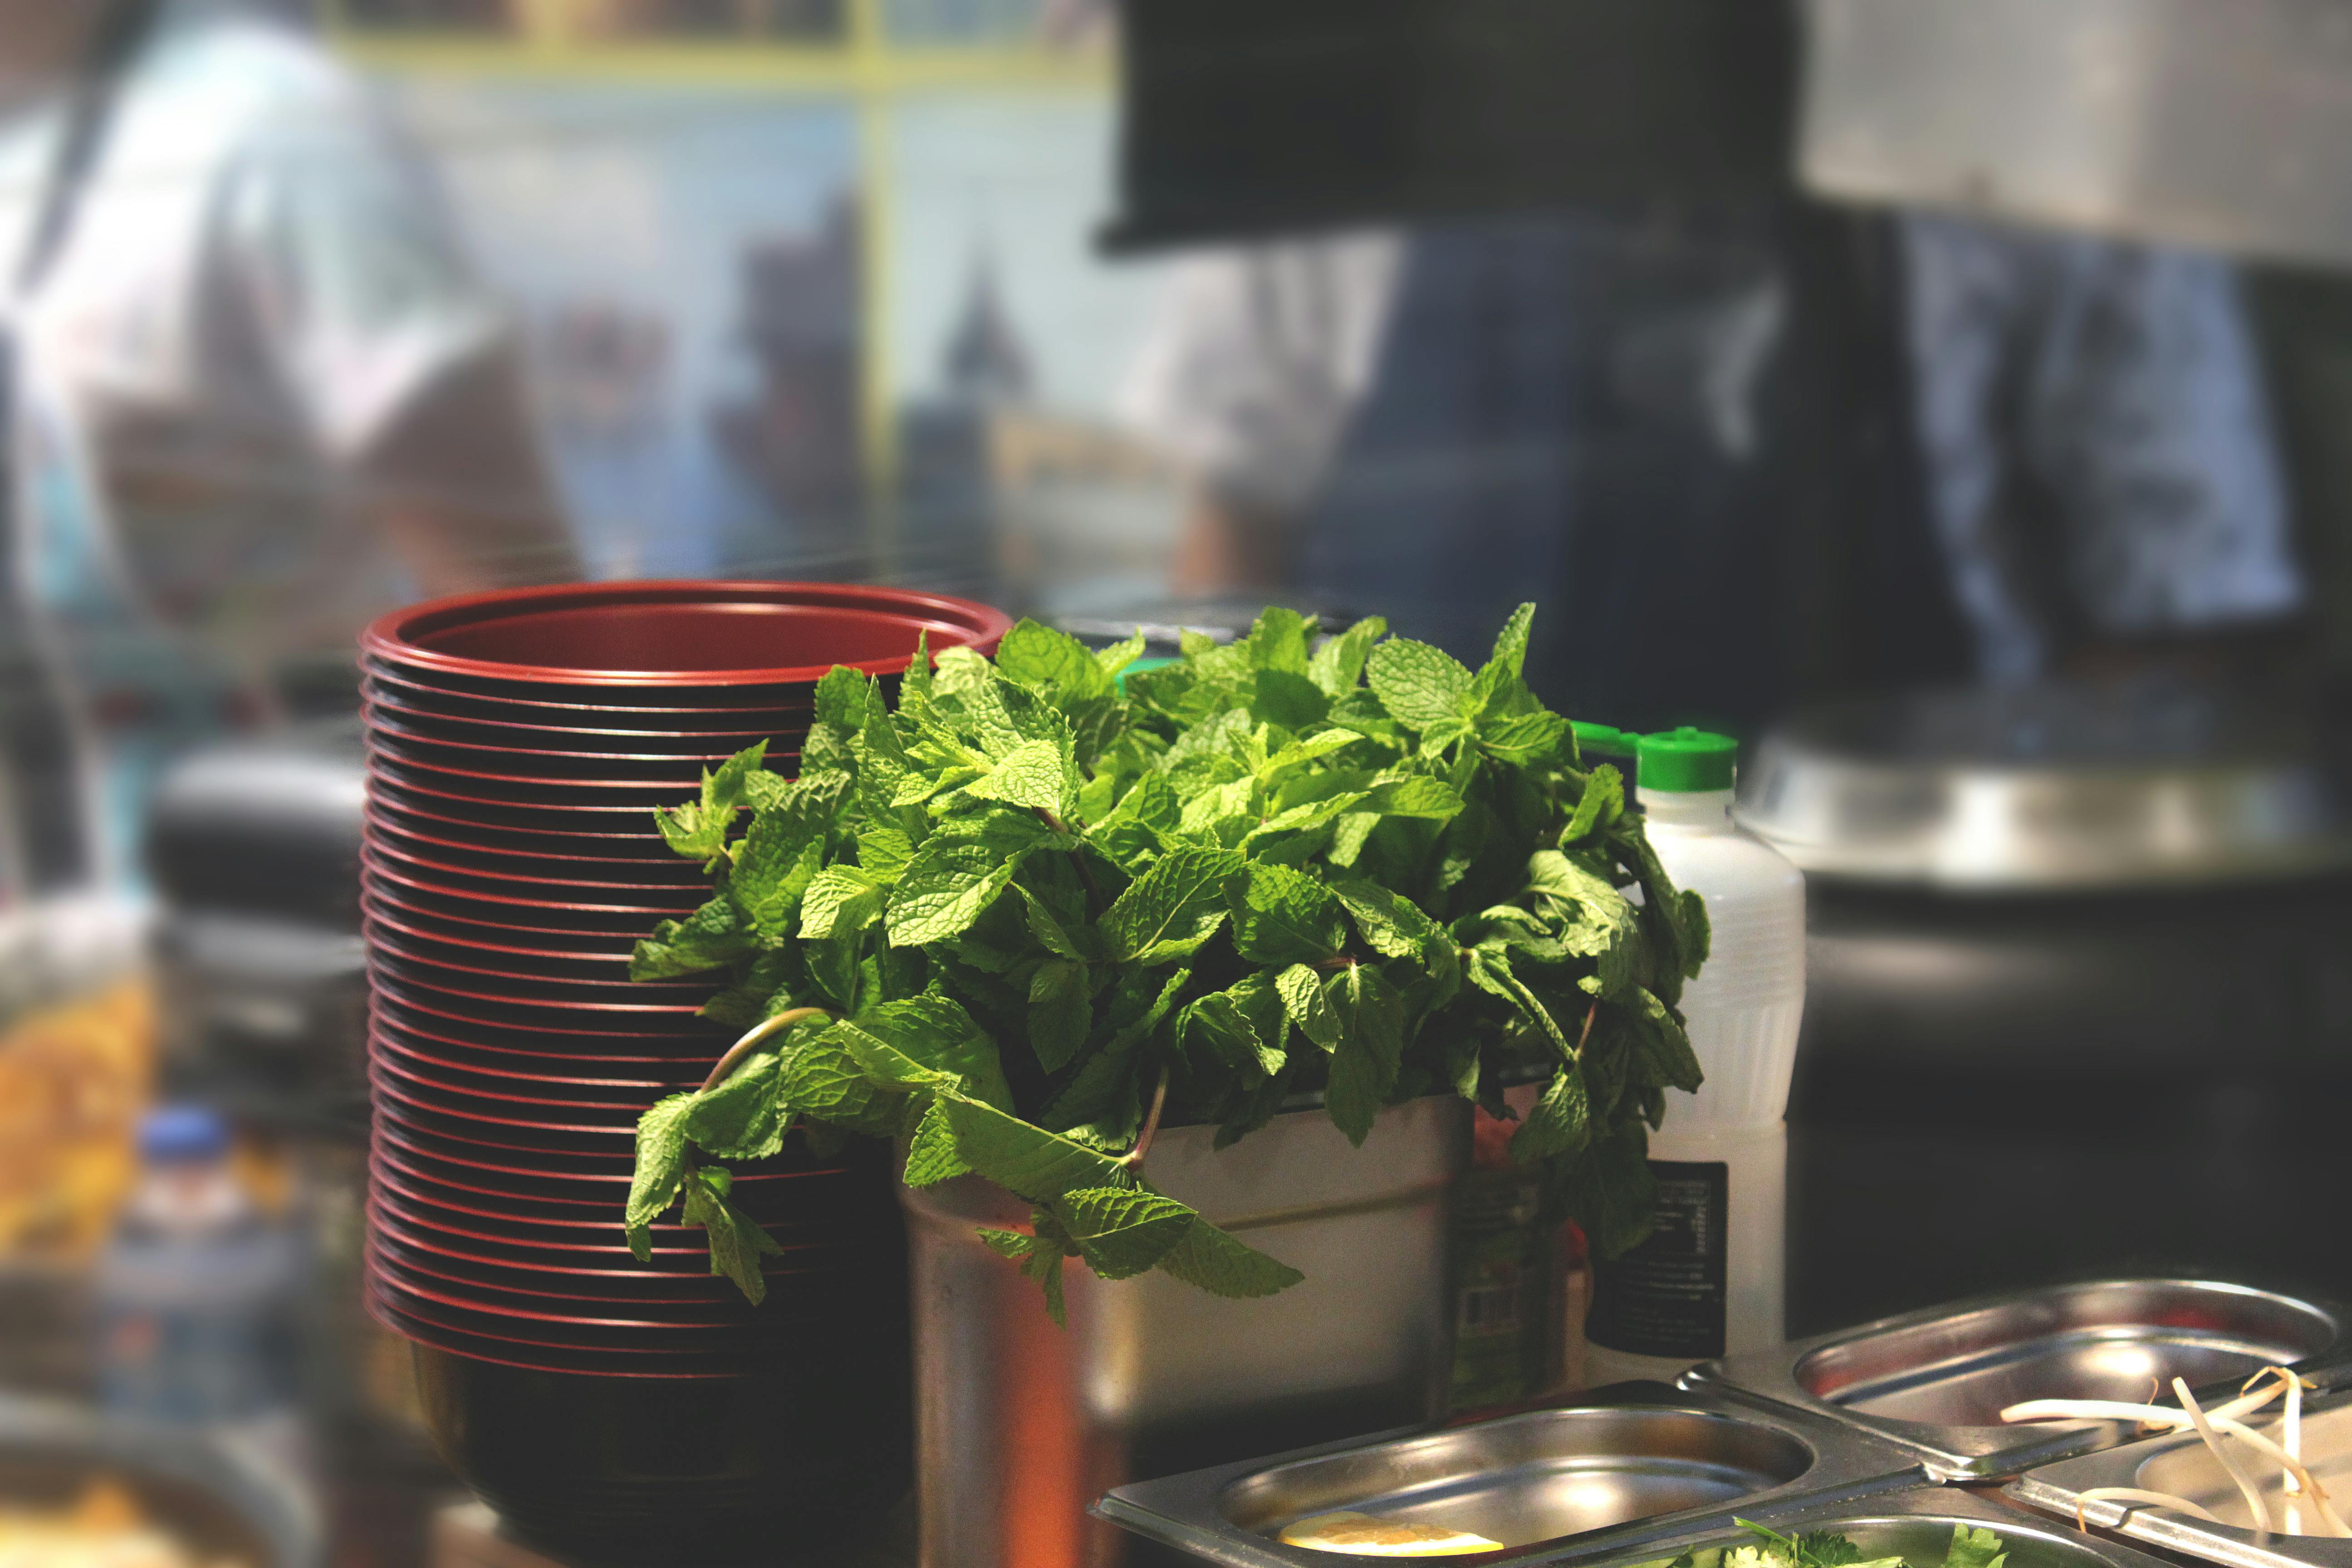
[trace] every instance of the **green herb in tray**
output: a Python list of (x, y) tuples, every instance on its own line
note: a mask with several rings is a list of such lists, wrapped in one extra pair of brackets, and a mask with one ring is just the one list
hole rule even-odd
[(1668, 1563), (1647, 1564), (1643, 1568), (2004, 1568), (2007, 1552), (2000, 1538), (1989, 1529), (1955, 1524), (1946, 1557), (1940, 1564), (1912, 1562), (1899, 1555), (1871, 1559), (1849, 1539), (1832, 1531), (1810, 1531), (1790, 1537), (1747, 1520), (1734, 1521), (1758, 1539), (1756, 1544), (1685, 1552)]
[(1700, 900), (1668, 885), (1613, 767), (1583, 768), (1568, 722), (1538, 701), (1520, 676), (1533, 606), (1522, 606), (1479, 671), (1368, 620), (1314, 647), (1300, 616), (1272, 608), (1237, 642), (1188, 637), (1181, 662), (1125, 676), (1142, 639), (1097, 653), (1033, 622), (1014, 627), (992, 662), (964, 648), (915, 660), (893, 710), (878, 682), (838, 668), (823, 679), (795, 781), (767, 772), (758, 746), (707, 775), (698, 799), (660, 814), (670, 847), (708, 866), (716, 896), (637, 945), (632, 973), (643, 980), (722, 972), (729, 984), (706, 1012), (748, 1032), (699, 1092), (669, 1097), (644, 1116), (625, 1225), (642, 1257), (651, 1222), (675, 1204), (709, 1234), (713, 1266), (758, 1300), (766, 1237), (733, 1205), (725, 1162), (771, 1156), (795, 1128), (820, 1149), (857, 1135), (906, 1141), (905, 1180), (919, 1187), (974, 1172), (1033, 1205), (1031, 1230), (981, 1235), (1039, 1281), (1057, 1319), (1066, 1258), (1112, 1279), (1159, 1268), (1222, 1296), (1269, 1295), (1301, 1278), (1152, 1189), (1141, 1171), (1155, 1129), (1171, 1118), (1216, 1124), (1219, 1147), (1260, 1129), (1296, 1096), (1318, 1092), (1333, 1122), (1360, 1144), (1383, 1104), (1451, 1092), (1502, 1113), (1505, 1078), (1529, 1073), (1548, 1084), (1511, 1145), (1607, 1256), (1645, 1235), (1653, 1199), (1645, 1148), (1669, 1088), (1696, 1089), (1701, 1077), (1675, 1005), (1708, 944)]

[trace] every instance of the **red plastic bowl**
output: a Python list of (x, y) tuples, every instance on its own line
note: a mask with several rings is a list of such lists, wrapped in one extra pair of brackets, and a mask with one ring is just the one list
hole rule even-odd
[[(447, 741), (420, 736), (404, 728), (372, 722), (366, 738), (371, 763), (394, 762), (414, 767), (531, 785), (645, 790), (667, 794), (656, 805), (672, 805), (697, 798), (702, 772), (722, 765), (741, 748), (705, 752), (616, 753), (611, 752), (567, 752)], [(788, 749), (779, 746), (780, 772), (795, 772), (799, 749), (796, 742)]]
[(676, 899), (666, 905), (551, 895), (531, 898), (514, 891), (491, 891), (492, 886), (531, 887), (528, 882), (453, 875), (445, 879), (431, 873), (402, 869), (402, 864), (362, 854), (364, 892), (447, 917), (518, 929), (607, 933), (635, 938), (648, 933), (661, 921), (692, 911), (678, 910)]
[(394, 738), (370, 738), (366, 749), (367, 777), (408, 788), (443, 791), (455, 798), (492, 805), (514, 805), (532, 808), (650, 813), (697, 797), (699, 788), (699, 765), (677, 773), (678, 764), (667, 764), (661, 776), (602, 777), (562, 774), (551, 768), (471, 767), (444, 759), (419, 756)]
[(524, 973), (520, 964), (512, 969), (495, 967), (496, 954), (459, 952), (446, 957), (422, 942), (397, 938), (377, 927), (368, 931), (370, 963), (400, 963), (411, 978), (448, 987), (487, 989), (488, 994), (507, 1000), (625, 1005), (667, 1003), (698, 1008), (715, 987), (662, 982), (633, 982), (617, 970), (612, 979), (581, 979)]
[[(448, 1139), (409, 1123), (395, 1106), (375, 1119), (374, 1145), (378, 1152), (444, 1175), (453, 1185), (487, 1185), (493, 1191), (512, 1191), (540, 1200), (593, 1205), (602, 1212), (622, 1201), (632, 1178), (633, 1152), (604, 1156), (570, 1156), (498, 1150)], [(790, 1147), (776, 1159), (735, 1166), (737, 1190), (750, 1195), (769, 1185), (793, 1187), (796, 1193), (818, 1194), (789, 1200), (811, 1205), (835, 1202), (823, 1194), (842, 1184), (872, 1184), (872, 1173), (859, 1168), (821, 1165)]]
[(461, 827), (415, 820), (403, 821), (388, 811), (369, 808), (364, 822), (367, 832), (388, 849), (418, 862), (444, 864), (476, 877), (556, 878), (564, 881), (615, 882), (671, 889), (708, 887), (709, 879), (699, 863), (666, 852), (661, 858), (640, 854), (595, 854), (574, 839), (569, 847), (551, 838), (527, 848), (511, 843), (479, 844)]
[(659, 1096), (693, 1089), (702, 1081), (709, 1064), (701, 1057), (682, 1053), (672, 1057), (632, 1060), (594, 1054), (515, 1051), (457, 1042), (417, 1033), (388, 1016), (378, 1016), (372, 1023), (372, 1033), (429, 1070), (432, 1065), (526, 1084), (536, 1081), (585, 1088), (593, 1085), (645, 1090)]
[(620, 1048), (639, 1048), (644, 1040), (676, 1039), (682, 1050), (705, 1044), (713, 1061), (730, 1046), (735, 1033), (715, 1026), (697, 1012), (670, 1008), (629, 1013), (535, 1003), (507, 1002), (414, 984), (394, 971), (395, 960), (371, 968), (371, 982), (377, 995), (391, 996), (413, 1010), (427, 1012), (464, 1026), (540, 1035), (574, 1035), (620, 1042)]
[(378, 799), (365, 806), (370, 825), (390, 827), (421, 840), (446, 842), (465, 847), (473, 854), (530, 859), (574, 858), (599, 865), (694, 868), (694, 863), (676, 855), (659, 837), (649, 816), (641, 830), (607, 834), (570, 833), (516, 828), (404, 808)]
[(814, 716), (812, 710), (765, 709), (726, 714), (726, 724), (686, 727), (647, 721), (647, 717), (586, 710), (569, 714), (569, 721), (551, 712), (531, 712), (530, 717), (500, 717), (419, 706), (411, 700), (415, 693), (370, 682), (362, 688), (362, 711), (378, 721), (397, 726), (424, 739), (561, 753), (680, 754), (717, 751), (730, 755), (761, 740), (805, 734)]
[(654, 810), (640, 805), (519, 804), (511, 800), (453, 792), (430, 782), (422, 786), (372, 773), (367, 780), (368, 801), (460, 824), (520, 832), (569, 837), (625, 837), (661, 843)]
[(633, 981), (628, 974), (629, 959), (623, 953), (585, 952), (558, 940), (539, 947), (523, 945), (530, 938), (518, 935), (502, 942), (472, 937), (451, 938), (423, 931), (385, 913), (373, 911), (363, 918), (363, 931), (369, 941), (388, 953), (469, 971), (560, 984), (627, 986), (636, 994), (655, 997), (674, 996), (700, 1003), (712, 987), (699, 981)]
[[(630, 1304), (652, 1309), (667, 1305), (711, 1307), (740, 1294), (732, 1282), (705, 1271), (699, 1274), (582, 1268), (545, 1259), (516, 1261), (486, 1253), (459, 1237), (442, 1238), (405, 1228), (397, 1216), (378, 1212), (371, 1217), (371, 1244), (375, 1250), (411, 1270), (459, 1283), (488, 1286), (551, 1300)], [(775, 1271), (766, 1275), (772, 1286), (787, 1279), (816, 1280), (823, 1276)]]
[(480, 868), (441, 861), (383, 839), (364, 840), (368, 858), (391, 873), (441, 890), (488, 897), (668, 911), (691, 910), (713, 896), (709, 883), (662, 879), (672, 877), (668, 868), (650, 868), (642, 874), (632, 867), (604, 862), (520, 862)]
[(396, 926), (448, 942), (487, 942), (496, 945), (517, 945), (626, 962), (638, 938), (628, 933), (613, 931), (562, 931), (420, 909), (380, 890), (362, 894), (362, 910)]
[[(360, 662), (365, 691), (397, 694), (409, 704), (436, 713), (516, 722), (620, 722), (656, 728), (761, 727), (771, 713), (807, 720), (814, 711), (814, 683), (762, 688), (751, 687), (672, 691), (656, 688), (544, 688), (527, 683), (486, 683), (447, 677), (362, 657)], [(880, 677), (886, 691), (895, 697), (900, 678)]]
[[(489, 1204), (494, 1210), (530, 1219), (587, 1218), (611, 1224), (625, 1202), (626, 1187), (614, 1182), (516, 1175), (417, 1152), (404, 1140), (390, 1138), (374, 1141), (371, 1158), (395, 1177), (466, 1207)], [(810, 1176), (794, 1178), (743, 1174), (737, 1181), (738, 1205), (776, 1223), (820, 1226), (834, 1205), (824, 1199), (824, 1184)], [(838, 1186), (848, 1182), (846, 1174), (836, 1173), (829, 1178)]]
[(539, 1077), (522, 1078), (459, 1066), (404, 1050), (379, 1031), (370, 1042), (374, 1061), (419, 1086), (479, 1100), (485, 1110), (549, 1120), (572, 1115), (602, 1117), (607, 1111), (625, 1118), (631, 1123), (667, 1094), (684, 1091), (678, 1087)]
[(521, 1057), (555, 1058), (608, 1062), (714, 1062), (729, 1045), (729, 1031), (703, 1028), (688, 1032), (531, 1027), (487, 1023), (431, 1005), (429, 999), (389, 986), (376, 988), (374, 1019), (395, 1026), (410, 1037), (438, 1039), (456, 1047), (486, 1048)]
[(934, 654), (952, 645), (992, 648), (1012, 624), (1003, 613), (971, 602), (888, 588), (816, 584), (719, 582), (650, 582), (499, 591), (413, 606), (382, 617), (362, 634), (362, 647), (373, 661), (488, 688), (661, 689), (667, 691), (811, 684), (837, 664), (876, 674), (903, 673), (921, 639)]

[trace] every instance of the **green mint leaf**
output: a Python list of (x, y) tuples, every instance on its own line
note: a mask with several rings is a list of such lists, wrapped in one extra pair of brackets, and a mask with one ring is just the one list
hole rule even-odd
[(895, 883), (902, 875), (913, 858), (915, 847), (906, 833), (896, 827), (867, 828), (857, 835), (857, 860), (859, 867), (882, 884)]
[(768, 742), (762, 739), (731, 757), (714, 772), (705, 772), (700, 803), (706, 813), (721, 816), (730, 816), (745, 803), (749, 778), (762, 769)]
[(1139, 658), (1142, 657), (1148, 646), (1148, 640), (1140, 628), (1123, 641), (1096, 651), (1094, 657), (1106, 676), (1115, 678), (1122, 674)]
[(862, 729), (866, 710), (868, 688), (873, 684), (868, 677), (858, 671), (836, 664), (820, 679), (814, 692), (815, 715), (818, 722), (847, 732)]
[(1282, 606), (1270, 606), (1261, 612), (1243, 645), (1253, 669), (1295, 674), (1303, 677), (1308, 672), (1307, 622), (1298, 612)]
[(1297, 1270), (1248, 1246), (1202, 1218), (1197, 1218), (1181, 1238), (1159, 1260), (1158, 1267), (1177, 1279), (1217, 1296), (1228, 1298), (1259, 1298), (1273, 1295), (1301, 1282), (1305, 1277)]
[(1488, 664), (1481, 673), (1499, 683), (1505, 679), (1515, 680), (1522, 677), (1536, 606), (1533, 603), (1523, 603), (1517, 606), (1498, 636)]
[[(2006, 1557), (2005, 1546), (2000, 1536), (1989, 1528), (1972, 1528), (1956, 1523), (1944, 1568), (2000, 1568)], [(1841, 1564), (1819, 1556), (1825, 1568), (1841, 1568)]]
[(1602, 764), (1594, 770), (1588, 780), (1582, 796), (1559, 837), (1562, 844), (1574, 844), (1613, 826), (1624, 811), (1625, 798), (1622, 776), (1613, 765)]
[(758, 812), (736, 852), (727, 888), (754, 933), (764, 940), (780, 941), (792, 934), (800, 898), (819, 870), (835, 802), (803, 780), (778, 807)]
[(888, 891), (881, 881), (861, 867), (835, 864), (817, 873), (802, 897), (799, 936), (804, 941), (852, 935), (861, 931), (879, 919)]
[(1436, 947), (1452, 945), (1435, 921), (1408, 899), (1370, 881), (1351, 878), (1329, 883), (1330, 891), (1350, 913), (1366, 942), (1384, 957), (1403, 958), (1425, 955)]
[(1326, 1104), (1332, 1121), (1356, 1144), (1361, 1144), (1399, 1075), (1403, 1047), (1403, 1008), (1401, 997), (1374, 967), (1358, 963), (1332, 976), (1325, 989), (1326, 1000), (1339, 1022), (1340, 1035), (1329, 1068)]
[(1289, 731), (1305, 731), (1321, 723), (1330, 710), (1330, 700), (1304, 674), (1275, 669), (1259, 670), (1255, 679), (1248, 711), (1255, 722), (1278, 725)]
[(699, 973), (726, 965), (751, 952), (751, 935), (733, 903), (724, 897), (711, 900), (685, 921), (665, 921), (656, 924), (651, 935), (636, 942), (631, 956), (630, 975), (633, 980), (650, 981)]
[(959, 1004), (935, 993), (878, 1004), (833, 1026), (824, 1037), (839, 1044), (875, 1083), (908, 1090), (944, 1088), (1004, 1110), (1013, 1101), (995, 1043)]
[(757, 953), (749, 963), (739, 968), (735, 983), (715, 995), (699, 1011), (700, 1016), (740, 1031), (795, 1005), (793, 993), (806, 983), (805, 967), (801, 951), (789, 946)]
[(1377, 813), (1351, 811), (1336, 818), (1334, 837), (1329, 857), (1334, 864), (1345, 868), (1354, 867), (1360, 860), (1364, 847), (1381, 819)]
[(780, 1099), (792, 1110), (849, 1131), (880, 1136), (896, 1135), (904, 1119), (905, 1096), (877, 1084), (849, 1050), (835, 1024), (785, 1057), (779, 1089)]
[(1109, 690), (1111, 674), (1077, 639), (1024, 618), (1004, 636), (994, 659), (997, 670), (1007, 679), (1038, 689), (1053, 696), (1081, 698), (1097, 696)]
[[(952, 1128), (940, 1106), (936, 1101), (927, 1108), (911, 1139), (902, 1177), (908, 1186), (920, 1188), (966, 1174), (971, 1170), (957, 1149)], [(1013, 1233), (995, 1232), (1002, 1237)]]
[(980, 1227), (974, 1232), (978, 1238), (1001, 1257), (1016, 1261), (1024, 1260), (1039, 1247), (1038, 1238), (1031, 1235), (991, 1227)]
[(1634, 1033), (1643, 1081), (1651, 1087), (1675, 1089), (1693, 1093), (1700, 1088), (1704, 1074), (1680, 1016), (1647, 989), (1636, 988), (1637, 1006), (1634, 1016)]
[(764, 1300), (767, 1289), (760, 1258), (761, 1254), (781, 1254), (782, 1249), (763, 1230), (729, 1202), (726, 1173), (699, 1168), (688, 1173), (684, 1187), (687, 1224), (706, 1229), (712, 1274), (730, 1279), (753, 1305)]
[(1368, 683), (1389, 715), (1413, 729), (1426, 731), (1438, 725), (1461, 723), (1470, 708), (1473, 678), (1467, 669), (1444, 651), (1427, 644), (1399, 638), (1381, 643), (1371, 651), (1367, 663)]
[(1318, 880), (1286, 867), (1255, 862), (1248, 867), (1246, 883), (1234, 907), (1235, 949), (1247, 963), (1273, 966), (1318, 963), (1339, 953), (1346, 937), (1339, 904)]
[(1281, 1069), (1286, 1058), (1278, 1045), (1260, 1033), (1257, 1021), (1230, 990), (1198, 998), (1187, 1006), (1180, 1027), (1187, 1041), (1198, 1041), (1219, 1061), (1242, 1077), (1243, 1082), (1256, 1085)]
[(1295, 964), (1278, 973), (1273, 982), (1289, 1017), (1310, 1040), (1328, 1052), (1333, 1049), (1342, 1037), (1342, 1024), (1325, 995), (1322, 980), (1313, 970), (1302, 964)]
[(1570, 721), (1555, 712), (1538, 711), (1488, 716), (1481, 720), (1477, 729), (1479, 747), (1495, 759), (1520, 766), (1538, 766), (1558, 761), (1571, 734)]
[(1064, 822), (1076, 816), (1078, 784), (1076, 764), (1067, 748), (1045, 742), (1025, 742), (1006, 753), (985, 776), (964, 786), (966, 795), (1049, 813)]
[(1465, 804), (1460, 795), (1442, 780), (1428, 776), (1413, 775), (1377, 782), (1364, 801), (1364, 810), (1384, 816), (1445, 820), (1461, 813)]
[(1244, 874), (1247, 864), (1238, 853), (1183, 846), (1168, 853), (1119, 895), (1104, 914), (1100, 928), (1112, 955), (1122, 962), (1151, 965), (1192, 953), (1213, 934), (1226, 915), (1226, 886)]
[(1013, 887), (1023, 900), (1026, 923), (1033, 937), (1049, 952), (1058, 957), (1072, 960), (1084, 960), (1088, 954), (1036, 893), (1027, 887), (1016, 882)]
[(1581, 1153), (1591, 1138), (1591, 1103), (1585, 1081), (1580, 1068), (1565, 1064), (1557, 1069), (1547, 1089), (1512, 1136), (1509, 1154), (1516, 1163), (1528, 1163), (1545, 1158)]
[(923, 945), (947, 942), (968, 931), (1010, 882), (1019, 862), (980, 842), (950, 839), (937, 834), (921, 847), (891, 894), (887, 915), (888, 940), (893, 946)]
[(677, 1200), (689, 1156), (688, 1138), (682, 1122), (697, 1098), (693, 1093), (678, 1093), (662, 1099), (640, 1116), (635, 1141), (635, 1164), (625, 1215), (625, 1226), (632, 1251), (642, 1263), (651, 1261), (649, 1226)]
[(757, 1160), (771, 1157), (781, 1150), (789, 1115), (780, 1100), (783, 1064), (778, 1051), (761, 1050), (744, 1060), (724, 1083), (695, 1095), (681, 1124), (688, 1137), (715, 1157), (727, 1160)]
[(1479, 988), (1505, 1001), (1548, 1038), (1564, 1060), (1574, 1060), (1574, 1048), (1569, 1036), (1551, 1013), (1517, 974), (1505, 950), (1483, 944), (1471, 952), (1465, 964), (1465, 975)]
[(671, 852), (688, 859), (709, 860), (723, 853), (727, 833), (731, 826), (732, 811), (722, 815), (710, 813), (697, 802), (672, 807), (657, 808), (655, 814), (658, 831)]
[(1386, 632), (1385, 621), (1376, 616), (1362, 620), (1327, 640), (1314, 652), (1307, 674), (1326, 695), (1337, 700), (1357, 688), (1371, 647)]
[(1076, 1189), (1062, 1195), (1055, 1206), (1057, 1215), (1089, 1268), (1105, 1279), (1122, 1279), (1147, 1272), (1181, 1242), (1198, 1217), (1191, 1208), (1158, 1194), (1124, 1187)]
[(1711, 952), (1711, 924), (1703, 897), (1695, 890), (1680, 889), (1671, 905), (1674, 923), (1680, 939), (1683, 978), (1696, 979)]
[(943, 1094), (939, 1100), (953, 1131), (960, 1152), (979, 1174), (1032, 1203), (1046, 1203), (1072, 1190), (1134, 1184), (1124, 1165), (1098, 1150), (1032, 1125), (1005, 1111), (961, 1096)]
[(1028, 994), (1028, 1027), (1032, 1049), (1041, 1068), (1050, 1073), (1058, 1071), (1076, 1058), (1092, 1028), (1092, 991), (1087, 965), (1070, 959), (1053, 959), (1040, 964), (1031, 977)]

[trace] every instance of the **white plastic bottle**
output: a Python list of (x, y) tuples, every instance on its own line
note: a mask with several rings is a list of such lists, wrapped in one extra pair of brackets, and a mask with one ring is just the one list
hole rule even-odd
[(1805, 899), (1802, 874), (1777, 851), (1738, 829), (1731, 821), (1736, 743), (1727, 737), (1685, 729), (1640, 738), (1636, 777), (1650, 840), (1673, 882), (1703, 897), (1712, 927), (1711, 955), (1679, 1001), (1706, 1080), (1695, 1096), (1669, 1089), (1664, 1127), (1650, 1141), (1650, 1159), (1659, 1184), (1658, 1226), (1652, 1238), (1613, 1262), (1595, 1261), (1595, 1303), (1587, 1319), (1587, 1382), (1595, 1385), (1634, 1376), (1671, 1380), (1694, 1362), (1770, 1346), (1784, 1340), (1786, 1110), (1802, 1010), (1805, 977)]

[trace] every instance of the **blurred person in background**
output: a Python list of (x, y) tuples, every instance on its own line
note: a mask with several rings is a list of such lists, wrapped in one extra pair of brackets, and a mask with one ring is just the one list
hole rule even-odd
[(174, 752), (226, 731), (268, 723), (282, 712), (281, 676), (307, 658), (348, 658), (352, 636), (372, 614), (412, 597), (577, 575), (526, 409), (518, 353), (504, 316), (467, 262), (428, 173), (361, 85), (289, 22), (226, 0), (0, 0), (0, 277), (6, 284), (9, 546), (24, 636), (65, 720), (80, 810), (79, 877), (123, 887), (136, 881), (137, 826), (150, 780)]
[[(1180, 594), (1289, 590), (1332, 607), (1388, 612), (1399, 629), (1475, 654), (1514, 603), (1531, 597), (1562, 605), (1530, 675), (1596, 717), (1643, 726), (1705, 718), (1752, 725), (1799, 696), (1776, 654), (1772, 600), (1788, 593), (1791, 510), (1806, 504), (1793, 446), (1820, 436), (1790, 367), (1820, 354), (1796, 303), (1802, 257), (1785, 216), (1710, 222), (1588, 216), (1499, 219), (1253, 246), (1184, 262), (1125, 395), (1129, 417), (1190, 467), (1197, 487), (1175, 571)], [(1900, 499), (1868, 526), (1919, 535), (1893, 618), (1962, 617), (1983, 679), (2011, 684), (2147, 646), (2225, 645), (2290, 620), (2305, 599), (2260, 376), (2231, 268), (2205, 256), (1935, 217), (1897, 216), (1892, 247), (1899, 280), (1874, 330), (1904, 355), (1918, 471), (1895, 483)], [(1844, 685), (1920, 678), (1908, 670), (1852, 670)]]

